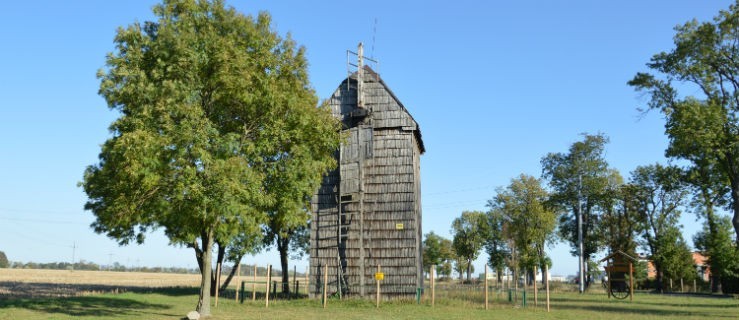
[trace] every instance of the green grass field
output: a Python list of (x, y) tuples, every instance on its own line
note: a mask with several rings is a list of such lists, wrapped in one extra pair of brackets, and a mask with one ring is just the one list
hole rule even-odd
[[(547, 313), (543, 305), (543, 296), (539, 297), (539, 306), (535, 308), (530, 300), (526, 308), (512, 305), (501, 295), (491, 295), (490, 310), (485, 310), (479, 299), (437, 299), (434, 308), (425, 299), (419, 306), (413, 301), (399, 301), (385, 302), (377, 309), (373, 300), (329, 300), (327, 309), (321, 308), (320, 301), (311, 299), (270, 301), (270, 308), (265, 308), (264, 301), (238, 303), (231, 299), (219, 299), (219, 307), (212, 307), (212, 319), (380, 319), (566, 319), (570, 320), (607, 319), (739, 319), (739, 300), (725, 297), (636, 294), (633, 302), (609, 299), (603, 294), (554, 293), (551, 299), (551, 312)], [(197, 289), (158, 289), (149, 293), (95, 294), (84, 296), (60, 298), (0, 298), (0, 319), (178, 319), (194, 308), (197, 301)]]

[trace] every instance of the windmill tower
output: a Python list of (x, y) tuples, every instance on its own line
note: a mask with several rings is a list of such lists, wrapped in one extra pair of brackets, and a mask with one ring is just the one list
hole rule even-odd
[(366, 296), (375, 293), (374, 276), (377, 265), (381, 266), (385, 276), (382, 293), (391, 296), (413, 296), (423, 285), (420, 180), (420, 157), (425, 151), (418, 125), (408, 111), (374, 70), (363, 64), (365, 60), (377, 62), (364, 56), (361, 42), (356, 53), (348, 51), (348, 57), (357, 56), (357, 65), (348, 62), (349, 75), (338, 87), (328, 101), (333, 114), (342, 121), (347, 139), (337, 152), (338, 168), (325, 176), (320, 188), (313, 197), (311, 203), (312, 213), (310, 256), (311, 293), (321, 294), (323, 277), (327, 265), (329, 283), (327, 287), (330, 294)]

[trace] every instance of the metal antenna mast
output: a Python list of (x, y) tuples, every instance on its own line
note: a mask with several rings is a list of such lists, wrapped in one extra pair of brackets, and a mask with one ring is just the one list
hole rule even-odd
[(71, 266), (72, 270), (74, 270), (75, 256), (76, 246), (76, 242), (73, 242), (72, 251), (72, 257)]
[(376, 17), (374, 20), (373, 32), (372, 41), (372, 45), (371, 49), (370, 58), (374, 58), (375, 43), (376, 35), (378, 20)]

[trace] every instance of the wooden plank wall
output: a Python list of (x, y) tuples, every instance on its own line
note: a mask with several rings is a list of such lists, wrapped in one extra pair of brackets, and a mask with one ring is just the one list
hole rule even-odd
[[(310, 271), (315, 282), (322, 278), (323, 266), (329, 264), (330, 294), (338, 290), (338, 271), (342, 272), (347, 285), (345, 294), (358, 294), (363, 291), (367, 295), (375, 293), (374, 274), (377, 265), (381, 265), (385, 276), (382, 286), (383, 293), (390, 296), (412, 296), (423, 283), (421, 248), (420, 153), (416, 122), (379, 81), (365, 81), (365, 106), (371, 110), (370, 116), (358, 124), (346, 116), (356, 109), (356, 80), (348, 86), (343, 82), (329, 101), (335, 115), (342, 118), (347, 127), (348, 137), (340, 152), (340, 168), (327, 175), (312, 202), (313, 220), (311, 227)], [(343, 195), (341, 210), (345, 217), (340, 220), (338, 203), (339, 195)], [(312, 293), (320, 294), (320, 286), (311, 286)], [(338, 237), (338, 228), (344, 228), (346, 237)], [(338, 268), (340, 255), (345, 264)], [(364, 290), (360, 289), (360, 283), (365, 283)]]

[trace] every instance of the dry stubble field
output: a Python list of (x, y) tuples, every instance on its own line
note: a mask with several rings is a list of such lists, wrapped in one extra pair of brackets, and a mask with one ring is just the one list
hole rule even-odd
[(102, 293), (113, 293), (131, 291), (140, 291), (153, 288), (172, 287), (199, 287), (200, 276), (195, 274), (148, 273), (70, 270), (5, 269), (0, 269), (0, 297), (51, 297), (74, 296)]

